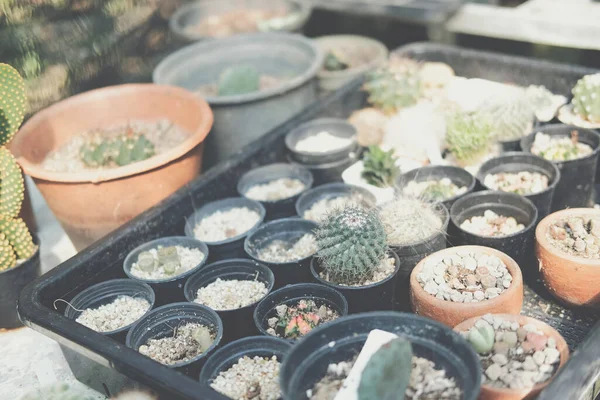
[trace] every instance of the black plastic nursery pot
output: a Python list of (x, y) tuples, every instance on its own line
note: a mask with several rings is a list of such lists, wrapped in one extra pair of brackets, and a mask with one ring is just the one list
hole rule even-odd
[[(204, 243), (192, 238), (185, 236), (174, 236), (172, 237), (166, 237), (150, 241), (137, 247), (128, 254), (123, 263), (123, 269), (126, 275), (131, 279), (149, 284), (152, 288), (156, 296), (156, 305), (162, 305), (175, 302), (185, 301), (183, 290), (184, 285), (188, 277), (204, 266), (209, 256), (209, 252), (208, 247)], [(130, 272), (133, 265), (137, 260), (140, 253), (146, 251), (157, 248), (159, 246), (167, 247), (176, 245), (200, 250), (204, 255), (203, 260), (195, 267), (183, 273), (167, 279), (161, 280), (148, 280), (137, 277)]]
[(507, 173), (516, 173), (524, 171), (540, 173), (548, 177), (548, 187), (543, 191), (533, 194), (523, 195), (527, 198), (534, 204), (538, 211), (538, 216), (537, 220), (540, 221), (550, 213), (554, 193), (561, 176), (560, 171), (555, 164), (538, 156), (529, 153), (519, 152), (509, 152), (491, 159), (482, 164), (477, 175), (478, 185), (484, 190), (494, 190), (484, 184), (486, 176), (490, 174)]
[(265, 208), (259, 202), (243, 197), (231, 197), (210, 202), (206, 204), (198, 209), (186, 219), (185, 230), (185, 235), (195, 239), (194, 228), (205, 218), (218, 211), (226, 211), (235, 208), (245, 207), (256, 212), (260, 215), (259, 221), (250, 229), (230, 238), (219, 241), (211, 242), (203, 241), (208, 247), (210, 251), (209, 258), (210, 262), (218, 261), (224, 258), (230, 258), (245, 257), (244, 246), (244, 241), (248, 234), (257, 228), (264, 220), (266, 213)]
[(466, 192), (447, 199), (441, 202), (449, 209), (456, 200), (473, 191), (476, 184), (476, 179), (469, 172), (462, 168), (453, 166), (430, 165), (425, 167), (417, 168), (400, 175), (397, 179), (397, 186), (400, 191), (410, 182), (413, 181), (419, 182), (431, 180), (439, 180), (445, 178), (451, 179), (452, 183), (460, 187), (466, 187), (467, 191)]
[(259, 167), (252, 170), (243, 175), (238, 182), (237, 187), (237, 191), (241, 196), (245, 196), (246, 192), (253, 186), (261, 184), (265, 184), (277, 179), (285, 178), (296, 179), (302, 182), (305, 187), (302, 191), (290, 197), (274, 201), (260, 201), (267, 213), (267, 220), (271, 220), (288, 217), (295, 215), (294, 205), (299, 196), (305, 191), (311, 188), (314, 181), (311, 172), (302, 166), (283, 163), (277, 163)]
[(291, 164), (302, 167), (310, 171), (313, 176), (315, 186), (335, 182), (342, 182), (341, 176), (344, 171), (358, 161), (359, 161), (362, 150), (360, 147), (355, 152), (351, 152), (347, 157), (337, 161), (319, 164), (304, 164), (295, 162), (290, 154), (287, 155), (287, 161)]
[(209, 386), (212, 382), (221, 372), (226, 371), (233, 365), (237, 363), (239, 359), (246, 356), (252, 358), (257, 356), (267, 358), (275, 356), (280, 363), (282, 363), (292, 347), (291, 343), (283, 339), (270, 336), (254, 336), (241, 339), (219, 348), (207, 361), (202, 369), (199, 379), (201, 384)]
[(145, 317), (153, 308), (155, 301), (155, 294), (152, 288), (148, 284), (132, 279), (114, 279), (91, 286), (78, 294), (67, 305), (65, 309), (64, 315), (71, 320), (75, 320), (81, 315), (81, 311), (90, 308), (97, 308), (101, 306), (112, 302), (121, 296), (129, 296), (135, 298), (142, 298), (148, 301), (150, 306), (146, 313), (135, 321), (116, 330), (108, 332), (97, 332), (105, 335), (110, 336), (120, 341), (124, 342), (127, 333), (132, 326), (138, 321)]
[(176, 328), (191, 323), (195, 323), (203, 325), (209, 328), (215, 337), (212, 345), (207, 350), (188, 361), (165, 366), (176, 370), (189, 376), (197, 376), (205, 362), (220, 344), (223, 334), (223, 325), (217, 313), (207, 307), (198, 304), (190, 303), (173, 303), (156, 308), (135, 324), (129, 331), (126, 338), (126, 346), (136, 351), (150, 339), (159, 339), (173, 335)]
[(275, 241), (281, 241), (285, 243), (293, 243), (301, 238), (304, 234), (311, 234), (319, 226), (315, 222), (302, 219), (297, 217), (285, 218), (269, 222), (263, 225), (249, 235), (245, 240), (244, 247), (247, 256), (260, 263), (267, 265), (271, 270), (275, 277), (275, 283), (274, 288), (277, 289), (286, 285), (310, 281), (309, 265), (314, 253), (303, 258), (287, 262), (272, 262), (264, 260), (259, 257), (259, 252), (261, 249)]
[(482, 372), (479, 359), (469, 343), (459, 334), (438, 322), (412, 314), (393, 312), (371, 312), (346, 317), (317, 328), (308, 334), (292, 348), (285, 360), (280, 371), (281, 386), (285, 400), (303, 400), (307, 398), (306, 391), (312, 389), (316, 383), (326, 375), (329, 364), (351, 360), (359, 354), (370, 332), (376, 329), (386, 331), (407, 338), (411, 343), (414, 355), (434, 362), (436, 369), (443, 369), (448, 377), (453, 378), (463, 393), (461, 400), (475, 400), (479, 394)]
[[(522, 196), (512, 193), (493, 191), (481, 191), (465, 196), (453, 205), (450, 212), (451, 223), (454, 229), (451, 239), (454, 246), (469, 245), (487, 246), (499, 250), (514, 259), (521, 267), (524, 273), (532, 277), (533, 269), (537, 268), (537, 264), (533, 262), (534, 256), (534, 241), (535, 227), (537, 220), (537, 210), (534, 204), (528, 199)], [(513, 217), (526, 228), (511, 235), (492, 237), (483, 236), (468, 232), (459, 226), (466, 220), (475, 216), (482, 216), (486, 210), (490, 210), (501, 216)]]
[[(267, 332), (268, 326), (268, 319), (276, 315), (276, 307), (283, 304), (290, 306), (295, 306), (301, 300), (313, 300), (319, 308), (322, 304), (337, 312), (340, 317), (348, 315), (348, 302), (344, 295), (339, 291), (328, 286), (310, 283), (300, 283), (302, 284), (289, 285), (272, 292), (259, 303), (254, 312), (254, 323), (259, 332), (264, 335), (271, 337)], [(294, 341), (292, 338), (288, 341)]]
[[(244, 259), (229, 259), (210, 264), (203, 267), (196, 273), (189, 277), (184, 287), (184, 293), (187, 300), (191, 302), (195, 302), (198, 290), (219, 279), (224, 280), (256, 280), (264, 283), (268, 291), (266, 297), (273, 287), (275, 279), (271, 270), (265, 266), (252, 260)], [(223, 337), (221, 342), (225, 344), (246, 336), (251, 336), (258, 333), (253, 322), (253, 312), (260, 299), (254, 303), (247, 306), (236, 309), (224, 310), (215, 310), (221, 319), (223, 324)]]
[(533, 142), (534, 142), (536, 133), (541, 132), (549, 135), (553, 137), (560, 136), (569, 137), (572, 131), (577, 131), (579, 135), (579, 141), (592, 147), (594, 150), (591, 154), (585, 157), (573, 160), (561, 162), (552, 161), (560, 171), (560, 179), (555, 189), (551, 207), (551, 211), (558, 211), (566, 208), (589, 207), (593, 206), (594, 198), (594, 189), (600, 144), (600, 134), (592, 130), (579, 128), (562, 124), (553, 124), (540, 127), (535, 131), (521, 140), (521, 147), (523, 151), (530, 153)]
[(368, 285), (362, 286), (346, 286), (333, 283), (326, 280), (320, 277), (321, 268), (320, 263), (317, 257), (313, 258), (310, 265), (310, 271), (315, 281), (321, 284), (328, 286), (337, 290), (344, 295), (348, 302), (348, 309), (350, 314), (380, 310), (392, 310), (394, 306), (394, 298), (397, 281), (397, 277), (400, 267), (400, 261), (397, 254), (391, 251), (387, 254), (394, 258), (396, 267), (393, 273), (382, 281)]
[(297, 201), (295, 207), (297, 215), (303, 218), (306, 211), (310, 210), (313, 205), (318, 202), (325, 199), (329, 200), (344, 196), (360, 196), (362, 205), (367, 208), (371, 208), (376, 206), (376, 197), (368, 190), (358, 186), (342, 183), (330, 183), (313, 188), (307, 191), (300, 196)]

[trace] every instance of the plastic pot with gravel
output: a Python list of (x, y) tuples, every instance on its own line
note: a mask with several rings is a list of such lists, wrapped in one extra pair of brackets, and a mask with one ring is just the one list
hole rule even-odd
[(201, 270), (189, 277), (184, 287), (184, 294), (188, 301), (204, 305), (216, 311), (223, 323), (223, 336), (222, 343), (226, 344), (240, 338), (257, 334), (253, 321), (253, 312), (256, 304), (264, 298), (271, 290), (274, 284), (274, 277), (272, 271), (264, 265), (245, 259), (229, 259), (204, 266)]
[(185, 235), (201, 241), (207, 244), (210, 250), (210, 261), (218, 261), (224, 258), (233, 258), (245, 256), (243, 245), (246, 236), (260, 225), (265, 217), (265, 209), (259, 202), (241, 197), (233, 197), (214, 201), (206, 204), (194, 212), (191, 216), (186, 219), (185, 230)]
[(338, 291), (325, 285), (303, 283), (294, 285), (289, 285), (273, 292), (258, 304), (254, 312), (254, 322), (257, 328), (262, 334), (282, 338), (289, 341), (293, 341), (303, 337), (316, 327), (330, 322), (348, 314), (348, 304), (345, 297)]
[(523, 301), (523, 281), (521, 271), (517, 263), (507, 255), (492, 248), (480, 246), (460, 246), (442, 250), (423, 259), (414, 269), (410, 278), (410, 293), (412, 312), (434, 319), (452, 327), (472, 317), (490, 313), (501, 313), (520, 314)]
[(294, 205), (300, 195), (305, 191), (311, 188), (313, 184), (313, 176), (308, 170), (300, 166), (296, 165), (281, 163), (276, 163), (253, 169), (242, 176), (238, 182), (237, 186), (237, 190), (240, 195), (252, 200), (260, 202), (264, 207), (267, 213), (267, 219), (271, 220), (288, 217), (295, 215)]
[(373, 208), (376, 204), (376, 199), (371, 192), (361, 187), (340, 183), (331, 183), (313, 188), (302, 194), (298, 199), (295, 206), (297, 214), (302, 218), (316, 222), (324, 220), (328, 214), (338, 209), (351, 205), (361, 206), (367, 208)]
[(317, 248), (314, 232), (318, 225), (314, 222), (295, 217), (272, 221), (265, 224), (250, 234), (245, 240), (244, 247), (247, 255), (253, 259), (268, 266), (273, 272), (275, 279), (275, 289), (291, 284), (306, 282), (310, 281), (310, 275), (309, 268), (310, 260), (315, 253)]
[(153, 289), (156, 295), (156, 303), (160, 305), (185, 300), (183, 289), (186, 279), (205, 264), (209, 253), (208, 247), (203, 243), (192, 238), (183, 236), (179, 237), (175, 236), (157, 239), (140, 245), (129, 253), (123, 263), (124, 272), (129, 278), (149, 284)]

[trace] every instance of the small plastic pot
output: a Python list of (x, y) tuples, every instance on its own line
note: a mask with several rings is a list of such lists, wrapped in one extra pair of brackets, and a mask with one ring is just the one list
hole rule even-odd
[(469, 343), (460, 335), (449, 328), (429, 319), (407, 313), (389, 312), (372, 312), (338, 319), (311, 332), (295, 345), (288, 354), (280, 370), (280, 381), (284, 399), (290, 400), (306, 400), (306, 390), (312, 389), (317, 382), (326, 374), (329, 364), (352, 360), (360, 352), (370, 331), (379, 329), (405, 337), (411, 342), (414, 355), (433, 361), (436, 369), (443, 369), (448, 377), (453, 378), (463, 393), (461, 399), (466, 400), (475, 400), (480, 392), (482, 370), (479, 359)]
[[(130, 278), (137, 281), (149, 284), (155, 292), (157, 305), (161, 305), (185, 300), (183, 293), (184, 284), (188, 277), (200, 269), (205, 264), (209, 254), (208, 247), (204, 243), (192, 238), (184, 236), (174, 236), (170, 237), (160, 238), (143, 244), (134, 249), (128, 254), (123, 263), (123, 268), (126, 275)], [(179, 275), (163, 280), (147, 280), (136, 277), (130, 272), (133, 265), (137, 260), (140, 253), (160, 246), (164, 247), (176, 245), (200, 250), (204, 255), (203, 260), (195, 267)]]
[(318, 227), (317, 223), (296, 217), (292, 218), (285, 218), (267, 223), (260, 227), (249, 235), (246, 239), (244, 245), (244, 250), (249, 257), (260, 263), (267, 265), (271, 270), (275, 277), (275, 281), (274, 290), (290, 284), (309, 282), (310, 280), (309, 264), (313, 254), (298, 260), (284, 263), (276, 263), (263, 260), (258, 257), (258, 251), (277, 239), (286, 242), (293, 242), (299, 239), (305, 234), (312, 233)]
[[(256, 327), (261, 334), (271, 336), (267, 333), (268, 325), (268, 319), (276, 315), (276, 307), (283, 304), (290, 306), (297, 304), (301, 300), (306, 299), (313, 300), (318, 306), (325, 305), (329, 308), (337, 312), (340, 318), (348, 315), (348, 303), (343, 294), (339, 291), (324, 285), (308, 283), (302, 283), (294, 285), (288, 285), (273, 292), (264, 298), (255, 309), (253, 319)], [(289, 341), (295, 342), (295, 340), (291, 339)]]
[(552, 202), (551, 211), (561, 210), (566, 208), (587, 207), (593, 206), (594, 185), (596, 177), (596, 173), (600, 146), (600, 134), (594, 131), (561, 124), (554, 124), (540, 127), (535, 131), (521, 140), (521, 149), (526, 152), (530, 153), (532, 145), (538, 132), (544, 133), (554, 137), (559, 136), (568, 137), (573, 130), (577, 131), (579, 135), (579, 142), (590, 145), (594, 150), (591, 154), (585, 157), (573, 160), (560, 162), (552, 161), (559, 168), (561, 177), (555, 189), (554, 196)]
[(64, 315), (71, 320), (76, 320), (81, 314), (80, 310), (84, 310), (90, 308), (97, 308), (101, 306), (112, 302), (121, 296), (130, 296), (136, 298), (144, 298), (150, 303), (150, 307), (145, 314), (135, 321), (123, 327), (113, 331), (107, 332), (97, 332), (112, 337), (117, 340), (124, 341), (128, 330), (138, 321), (145, 317), (151, 311), (155, 301), (155, 293), (149, 285), (140, 281), (129, 279), (114, 279), (91, 286), (78, 294), (70, 301), (65, 310)]
[[(274, 283), (274, 276), (271, 270), (262, 264), (246, 259), (230, 259), (206, 265), (188, 279), (184, 287), (184, 294), (187, 300), (194, 303), (197, 296), (198, 289), (206, 286), (218, 279), (225, 280), (257, 280), (264, 283), (268, 290), (267, 295), (273, 287)], [(252, 304), (238, 309), (222, 310), (215, 310), (222, 320), (224, 332), (222, 342), (224, 344), (231, 342), (240, 338), (257, 334), (253, 321), (253, 313), (256, 306), (260, 300)]]
[(209, 327), (215, 334), (215, 338), (211, 346), (204, 352), (198, 355), (189, 361), (181, 362), (166, 366), (176, 370), (189, 376), (197, 376), (204, 363), (220, 344), (223, 333), (223, 326), (221, 320), (216, 312), (207, 307), (193, 303), (184, 302), (170, 304), (159, 307), (155, 309), (145, 316), (130, 329), (126, 337), (126, 346), (136, 351), (150, 339), (159, 339), (164, 337), (173, 336), (175, 328), (191, 323), (197, 323)]
[(286, 156), (289, 163), (295, 165), (302, 167), (310, 171), (314, 179), (313, 185), (316, 186), (334, 182), (342, 182), (342, 173), (348, 168), (354, 164), (359, 160), (361, 152), (360, 147), (356, 147), (356, 151), (350, 153), (346, 158), (334, 162), (319, 164), (302, 164), (293, 160), (290, 154)]
[(523, 195), (527, 198), (534, 204), (538, 211), (538, 221), (542, 219), (549, 214), (555, 189), (560, 179), (560, 172), (557, 166), (551, 162), (538, 156), (529, 153), (517, 152), (508, 152), (487, 161), (480, 167), (477, 177), (480, 186), (485, 190), (494, 190), (484, 185), (485, 177), (490, 174), (507, 173), (516, 173), (524, 171), (531, 172), (537, 172), (548, 177), (548, 187), (543, 191), (533, 194)]
[(311, 260), (310, 271), (314, 279), (319, 283), (330, 287), (337, 290), (344, 295), (348, 302), (349, 314), (380, 310), (392, 310), (394, 305), (394, 296), (397, 279), (397, 275), (399, 271), (400, 263), (398, 256), (392, 250), (387, 254), (395, 259), (395, 270), (390, 276), (379, 282), (364, 286), (344, 286), (330, 282), (320, 277), (319, 274), (322, 270), (319, 264), (319, 260), (315, 257)]
[[(351, 152), (355, 152), (358, 148), (358, 144), (356, 140), (357, 135), (357, 131), (355, 127), (344, 119), (332, 118), (321, 118), (304, 123), (293, 129), (285, 136), (285, 144), (290, 154), (292, 160), (299, 163), (313, 165), (331, 163), (342, 160), (347, 159)], [(297, 143), (302, 140), (324, 131), (334, 136), (346, 139), (353, 139), (348, 145), (340, 148), (324, 152), (312, 152), (300, 151), (296, 149)]]
[(260, 201), (266, 210), (268, 220), (272, 220), (292, 216), (295, 214), (294, 205), (299, 196), (305, 191), (311, 188), (314, 180), (311, 172), (302, 166), (283, 163), (276, 163), (256, 168), (243, 175), (238, 182), (237, 186), (237, 190), (240, 195), (245, 197), (245, 193), (252, 187), (259, 184), (264, 184), (277, 179), (284, 178), (299, 179), (305, 186), (304, 190), (295, 195), (284, 199), (273, 201)]
[(448, 178), (456, 185), (459, 187), (466, 187), (467, 191), (466, 192), (447, 199), (441, 202), (449, 209), (456, 200), (473, 191), (475, 187), (476, 180), (469, 172), (462, 168), (451, 166), (432, 165), (414, 169), (404, 174), (400, 175), (397, 179), (397, 186), (399, 191), (402, 191), (407, 184), (412, 181), (420, 182), (430, 180), (439, 180), (443, 178)]
[(304, 218), (304, 213), (310, 209), (313, 205), (319, 201), (327, 199), (328, 200), (344, 196), (351, 196), (356, 195), (361, 196), (363, 205), (368, 208), (376, 207), (376, 198), (371, 192), (358, 186), (341, 183), (330, 183), (310, 189), (301, 195), (298, 199), (295, 205), (296, 212), (300, 217)]
[(225, 211), (234, 208), (245, 207), (260, 214), (260, 220), (249, 230), (233, 237), (224, 240), (213, 242), (205, 242), (210, 250), (209, 262), (219, 261), (225, 258), (230, 258), (245, 257), (243, 246), (244, 241), (247, 235), (258, 227), (264, 220), (266, 213), (265, 209), (259, 202), (243, 197), (233, 197), (219, 200), (208, 203), (201, 207), (186, 219), (185, 230), (185, 235), (198, 240), (195, 236), (194, 229), (200, 222), (203, 219), (218, 211)]
[[(453, 229), (451, 240), (454, 246), (465, 245), (474, 245), (490, 247), (505, 253), (513, 259), (520, 265), (529, 265), (534, 269), (535, 265), (530, 262), (533, 253), (534, 235), (534, 228), (537, 221), (538, 212), (534, 204), (528, 198), (512, 193), (493, 191), (483, 191), (470, 194), (455, 202), (450, 211), (451, 222)], [(468, 232), (459, 227), (464, 221), (474, 216), (482, 216), (486, 210), (490, 210), (500, 215), (514, 218), (526, 227), (521, 231), (510, 235), (495, 237), (487, 237)]]
[(245, 356), (252, 358), (256, 356), (268, 358), (275, 356), (280, 363), (282, 363), (292, 346), (290, 342), (280, 338), (269, 336), (253, 336), (237, 340), (217, 350), (206, 362), (200, 374), (199, 378), (200, 382), (208, 387), (220, 373), (227, 370)]

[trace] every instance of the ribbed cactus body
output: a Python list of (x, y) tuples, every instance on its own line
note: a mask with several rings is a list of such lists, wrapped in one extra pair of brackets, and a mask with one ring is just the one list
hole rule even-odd
[(9, 142), (17, 131), (24, 118), (26, 107), (25, 83), (19, 74), (16, 69), (7, 64), (0, 64), (0, 145), (4, 145)]
[(371, 72), (368, 76), (364, 88), (369, 94), (368, 100), (370, 104), (387, 114), (393, 114), (402, 108), (411, 106), (417, 103), (422, 93), (421, 83), (417, 72), (408, 69), (404, 71), (394, 71), (387, 69), (382, 69)]
[(80, 149), (80, 157), (84, 164), (91, 168), (107, 167), (112, 165), (123, 166), (135, 162), (142, 161), (154, 155), (155, 151), (154, 145), (143, 135), (129, 132), (115, 138), (103, 138), (99, 135), (89, 138), (86, 142)]
[(459, 112), (450, 115), (447, 121), (446, 141), (449, 149), (454, 156), (460, 163), (465, 164), (476, 160), (487, 153), (490, 149), (492, 136), (492, 127), (487, 118), (481, 114), (475, 114), (471, 115)]
[(494, 96), (482, 105), (480, 112), (487, 114), (489, 121), (493, 128), (493, 138), (498, 141), (509, 141), (518, 139), (530, 133), (532, 129), (535, 116), (535, 113), (530, 101), (524, 93), (515, 93), (510, 96), (504, 97), (500, 97)]
[(383, 224), (376, 213), (359, 207), (348, 207), (331, 214), (320, 226), (316, 233), (318, 249), (317, 254), (321, 261), (321, 266), (332, 276), (338, 279), (354, 281), (371, 276), (385, 256), (388, 249), (386, 235)]
[(0, 147), (0, 215), (10, 218), (16, 217), (19, 213), (24, 197), (24, 184), (21, 170), (13, 156), (6, 147)]
[(258, 91), (260, 83), (260, 74), (252, 65), (235, 65), (224, 70), (219, 77), (218, 86), (218, 96), (224, 96), (239, 95)]
[(593, 123), (600, 123), (600, 73), (587, 75), (580, 79), (572, 90), (573, 97), (572, 101), (573, 111), (583, 119)]

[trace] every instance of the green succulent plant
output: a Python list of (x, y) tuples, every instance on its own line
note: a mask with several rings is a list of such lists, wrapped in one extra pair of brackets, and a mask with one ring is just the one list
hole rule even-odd
[(495, 333), (494, 329), (490, 324), (483, 320), (479, 320), (477, 325), (472, 327), (468, 334), (467, 339), (471, 344), (476, 352), (480, 354), (485, 354), (489, 353), (492, 349), (494, 345), (495, 339)]
[(260, 75), (257, 69), (250, 65), (235, 65), (224, 70), (221, 74), (218, 81), (218, 96), (227, 96), (238, 95), (255, 92), (259, 90), (260, 79)]
[(396, 164), (397, 159), (393, 154), (393, 150), (384, 151), (378, 146), (371, 144), (363, 157), (363, 169), (361, 176), (370, 184), (379, 187), (386, 187), (394, 185), (396, 176), (401, 172)]
[(600, 73), (587, 75), (580, 79), (572, 90), (573, 97), (572, 101), (573, 111), (583, 119), (593, 123), (600, 123)]
[(393, 71), (388, 68), (383, 68), (370, 72), (367, 76), (363, 89), (368, 92), (368, 102), (378, 109), (387, 114), (395, 114), (399, 109), (411, 106), (417, 103), (422, 93), (422, 89), (420, 79), (418, 73), (410, 69)]
[(446, 138), (448, 148), (460, 164), (467, 165), (471, 162), (475, 161), (489, 151), (492, 144), (492, 126), (489, 121), (487, 115), (480, 113), (471, 114), (460, 112), (453, 112), (447, 117)]
[(325, 71), (341, 71), (349, 68), (349, 65), (342, 60), (336, 53), (336, 52), (332, 50), (327, 53), (325, 57), (324, 66)]
[(129, 130), (125, 133), (115, 138), (104, 138), (100, 135), (95, 135), (87, 139), (85, 143), (81, 146), (79, 154), (82, 161), (86, 166), (92, 168), (105, 167), (113, 165), (122, 166), (145, 160), (155, 155), (155, 149), (153, 144), (142, 134), (135, 133)]
[(167, 275), (173, 275), (178, 271), (181, 266), (181, 261), (176, 246), (170, 246), (166, 247), (162, 247), (157, 250), (157, 258), (151, 252), (147, 251), (142, 252), (138, 255), (137, 264), (140, 269), (147, 272), (152, 272), (161, 266)]
[(454, 196), (453, 188), (451, 185), (447, 185), (440, 183), (436, 183), (428, 186), (421, 192), (421, 197), (429, 201), (443, 201), (449, 198)]
[(484, 103), (479, 111), (488, 115), (490, 123), (493, 127), (493, 138), (498, 141), (509, 141), (518, 139), (530, 133), (532, 129), (535, 116), (535, 111), (528, 97), (523, 92), (514, 94), (509, 97), (499, 97), (495, 96)]

